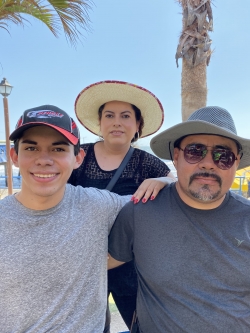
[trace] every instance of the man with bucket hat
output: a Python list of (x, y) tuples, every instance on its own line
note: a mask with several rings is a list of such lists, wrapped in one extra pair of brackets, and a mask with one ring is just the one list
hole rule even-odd
[(134, 259), (138, 277), (137, 312), (132, 332), (149, 333), (199, 333), (203, 332), (208, 333), (250, 333), (250, 201), (230, 191), (237, 169), (250, 166), (250, 141), (237, 135), (233, 119), (227, 110), (219, 107), (204, 107), (194, 112), (187, 121), (176, 125), (155, 136), (151, 141), (151, 147), (155, 154), (161, 158), (173, 160), (177, 171), (178, 181), (164, 189), (154, 202), (150, 202), (147, 206), (127, 204), (120, 212), (109, 236), (110, 267), (114, 267), (120, 263)]

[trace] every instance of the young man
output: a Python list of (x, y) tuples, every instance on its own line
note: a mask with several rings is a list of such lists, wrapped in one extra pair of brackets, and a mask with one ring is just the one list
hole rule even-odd
[(121, 197), (112, 193), (91, 188), (74, 187), (66, 183), (72, 171), (80, 165), (84, 157), (84, 152), (79, 147), (79, 131), (74, 121), (62, 110), (50, 104), (26, 110), (23, 114), (10, 138), (16, 143), (11, 152), (11, 157), (15, 166), (19, 167), (22, 178), (22, 186), (21, 191), (0, 201), (0, 254), (0, 288), (1, 292), (0, 309), (0, 331), (4, 333), (43, 333), (47, 332), (64, 333), (96, 333), (103, 331), (106, 308), (107, 282), (107, 243), (109, 231), (121, 207), (129, 200), (131, 196)]
[(164, 189), (154, 202), (150, 202), (147, 206), (127, 204), (119, 214), (115, 224), (111, 231), (109, 241), (110, 263), (112, 267), (118, 264), (112, 257), (124, 263), (134, 258), (138, 277), (137, 314), (138, 332), (149, 333), (199, 333), (203, 332), (208, 333), (250, 333), (250, 201), (229, 191), (237, 169), (250, 166), (250, 140), (238, 137), (232, 117), (226, 110), (219, 107), (205, 107), (194, 112), (186, 122), (176, 125), (153, 138), (151, 142), (152, 149), (160, 158), (173, 159), (177, 171), (178, 181)]

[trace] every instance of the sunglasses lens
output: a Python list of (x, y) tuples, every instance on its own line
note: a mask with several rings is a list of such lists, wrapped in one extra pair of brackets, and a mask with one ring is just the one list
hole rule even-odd
[(206, 146), (199, 144), (190, 144), (192, 145), (187, 145), (184, 150), (184, 157), (187, 162), (191, 164), (193, 164), (197, 163), (203, 159), (206, 156), (207, 152)]
[[(236, 159), (235, 155), (231, 150), (227, 149), (222, 149), (219, 148), (212, 150), (212, 154), (213, 160), (217, 167), (223, 170), (225, 170), (230, 169), (233, 165)], [(187, 162), (191, 164), (194, 164), (200, 162), (206, 155), (208, 151), (207, 146), (206, 146), (202, 144), (190, 144), (185, 147), (184, 152), (184, 157)]]
[(215, 149), (213, 152), (213, 160), (214, 162), (220, 169), (225, 170), (230, 169), (233, 165), (236, 159), (234, 153), (228, 149)]

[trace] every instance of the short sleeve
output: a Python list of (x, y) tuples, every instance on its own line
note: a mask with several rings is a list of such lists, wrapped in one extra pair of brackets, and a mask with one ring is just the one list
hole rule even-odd
[(127, 262), (133, 260), (134, 256), (133, 252), (134, 218), (134, 205), (132, 202), (128, 202), (122, 209), (118, 215), (113, 226), (109, 235), (109, 252), (113, 258), (120, 261)]

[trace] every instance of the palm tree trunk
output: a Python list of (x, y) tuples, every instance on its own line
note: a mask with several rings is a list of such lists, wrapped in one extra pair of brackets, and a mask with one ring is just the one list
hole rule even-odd
[(202, 107), (206, 106), (207, 98), (207, 90), (206, 67), (209, 63), (212, 52), (210, 48), (212, 40), (209, 37), (208, 31), (212, 31), (213, 20), (212, 17), (211, 0), (178, 0), (182, 7), (183, 11), (183, 27), (176, 53), (176, 58), (177, 66), (178, 68), (178, 59), (182, 57), (182, 80), (181, 84), (182, 110), (182, 120), (184, 121), (196, 110)]
[(182, 64), (182, 75), (181, 86), (182, 108), (182, 121), (184, 121), (196, 110), (202, 107), (206, 106), (207, 100), (207, 88), (206, 67), (207, 65), (205, 61), (194, 67), (189, 65), (187, 60), (183, 57)]

